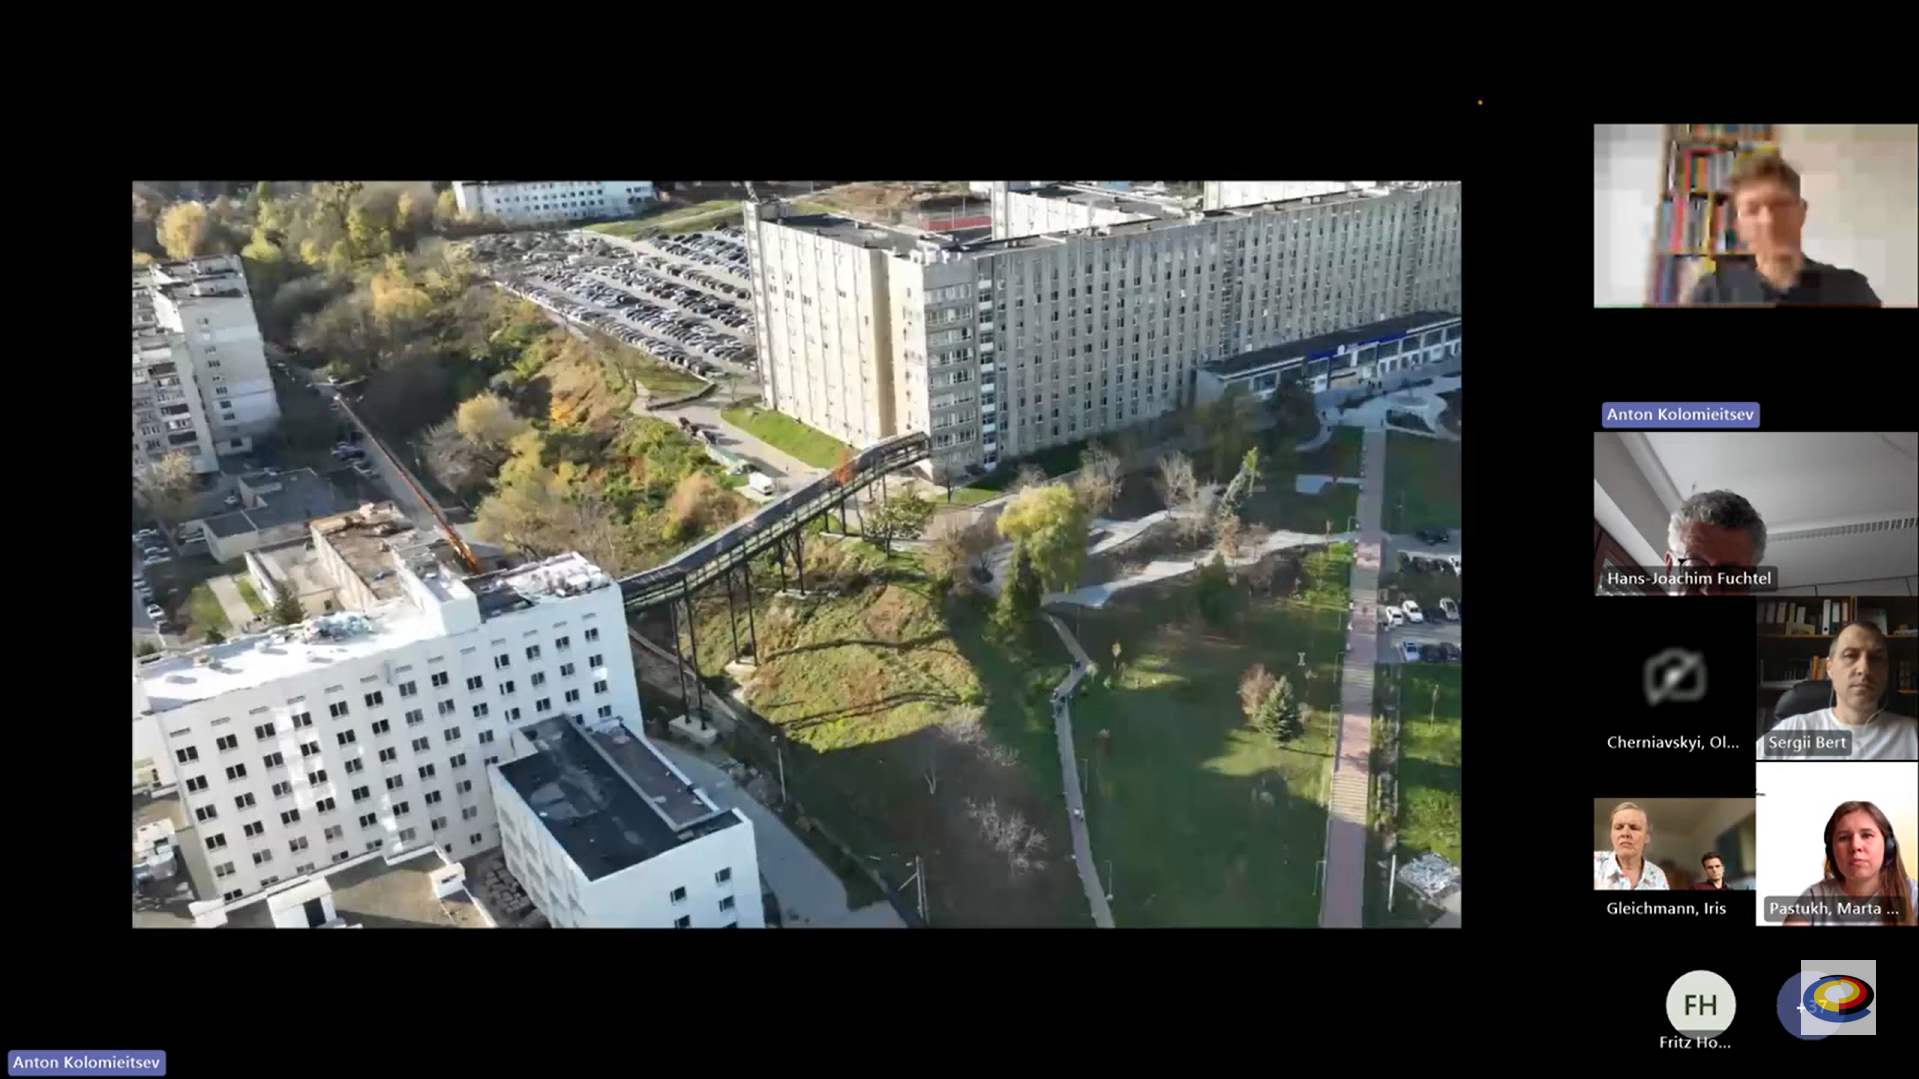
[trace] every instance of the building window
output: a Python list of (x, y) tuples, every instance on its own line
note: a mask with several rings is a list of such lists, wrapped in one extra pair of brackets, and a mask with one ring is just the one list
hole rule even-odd
[(227, 842), (223, 833), (219, 833), (208, 836), (205, 841), (207, 849), (212, 850), (226, 848)]
[(463, 794), (471, 792), (473, 784), (472, 780), (462, 780), (456, 786), (456, 793)]
[(270, 739), (274, 736), (275, 732), (274, 726), (270, 723), (267, 724), (257, 725), (254, 729), (257, 739), (261, 741), (265, 741)]
[(590, 657), (589, 662), (589, 669), (603, 667), (603, 655), (596, 654)]
[(383, 719), (375, 722), (371, 727), (371, 733), (378, 735), (386, 734), (390, 729), (390, 721)]
[(421, 736), (412, 740), (412, 749), (416, 752), (424, 752), (430, 749), (430, 739), (425, 736)]
[(474, 833), (469, 836), (469, 844), (476, 847), (480, 846), (484, 842), (484, 837), (483, 833)]
[(340, 825), (332, 825), (325, 828), (323, 834), (323, 840), (330, 843), (343, 837), (344, 827)]
[(602, 704), (599, 709), (598, 714), (601, 719), (611, 719), (613, 716), (613, 706), (609, 704)]
[(542, 698), (535, 701), (536, 712), (543, 712), (551, 710), (551, 705), (550, 698)]
[(475, 675), (468, 678), (466, 684), (468, 690), (473, 691), (482, 688), (483, 684), (483, 677)]
[(557, 651), (567, 651), (570, 647), (570, 637), (563, 636), (556, 639), (554, 643)]
[(544, 672), (534, 672), (530, 677), (530, 685), (537, 687), (543, 685), (546, 679)]
[(216, 748), (220, 751), (228, 751), (237, 748), (237, 736), (233, 735), (227, 735), (216, 738)]
[(336, 805), (334, 798), (329, 796), (316, 800), (315, 805), (316, 812), (323, 814), (333, 811)]
[(397, 759), (397, 750), (392, 747), (387, 747), (379, 750), (378, 758), (381, 763), (386, 763), (391, 762)]
[[(494, 732), (491, 730), (481, 730), (477, 736), (477, 741), (482, 744), (487, 744), (494, 741)], [(511, 719), (518, 719), (518, 710), (514, 709), (508, 718)]]
[(365, 694), (364, 698), (366, 706), (370, 708), (380, 706), (383, 702), (383, 695), (381, 691), (376, 691)]
[(596, 628), (590, 628), (584, 631), (584, 639), (589, 642), (595, 642), (599, 640), (600, 636), (600, 631)]
[(226, 778), (230, 781), (238, 780), (246, 776), (246, 769), (244, 764), (237, 764), (226, 768)]
[(375, 826), (378, 822), (378, 815), (374, 813), (360, 815), (359, 822), (359, 826), (363, 829)]
[(272, 784), (272, 794), (276, 797), (285, 797), (290, 796), (293, 792), (293, 788), (290, 781), (279, 781)]
[(727, 896), (719, 899), (719, 909), (723, 912), (733, 910), (735, 906), (735, 897), (731, 896)]
[(687, 891), (683, 885), (672, 890), (670, 894), (670, 900), (674, 903), (681, 903), (685, 901), (687, 897)]
[(344, 767), (345, 771), (349, 774), (357, 773), (363, 770), (363, 762), (357, 758), (346, 760)]
[(691, 922), (690, 916), (679, 916), (674, 923), (674, 928), (679, 929), (683, 929), (690, 928)]
[(176, 751), (176, 758), (177, 762), (183, 764), (192, 762), (198, 759), (197, 751), (196, 747), (189, 746)]
[(202, 822), (212, 820), (217, 818), (217, 807), (211, 806), (197, 807), (195, 811), (197, 821)]
[(593, 683), (593, 689), (596, 694), (603, 694), (608, 692), (608, 682), (604, 680), (598, 680)]
[(715, 877), (716, 883), (723, 885), (729, 883), (732, 875), (730, 867), (726, 867), (716, 872)]
[[(291, 853), (297, 853), (307, 849), (309, 845), (309, 841), (304, 837), (296, 837), (290, 841), (289, 845)], [(294, 818), (297, 821), (297, 811)]]
[(574, 703), (580, 700), (581, 695), (581, 691), (574, 689), (565, 690), (564, 699), (567, 703)]
[(515, 683), (511, 680), (506, 680), (499, 685), (500, 693), (502, 696), (511, 694), (515, 692)]
[(496, 655), (494, 662), (496, 670), (510, 667), (510, 654), (503, 654)]
[(449, 681), (449, 676), (447, 672), (436, 672), (431, 675), (430, 682), (431, 686), (436, 687), (443, 687), (447, 685)]
[(389, 792), (403, 788), (404, 780), (404, 776), (389, 776), (385, 778), (385, 784), (386, 788)]
[(398, 839), (403, 843), (410, 843), (416, 838), (416, 830), (411, 828), (403, 829), (398, 833)]
[(295, 728), (300, 728), (312, 726), (313, 721), (309, 712), (294, 713), (291, 717), (292, 723)]
[(235, 797), (236, 808), (243, 810), (256, 804), (255, 796), (250, 792), (245, 792)]
[(437, 710), (439, 715), (444, 716), (453, 714), (456, 710), (456, 705), (454, 701), (450, 700), (438, 701)]
[(349, 714), (349, 707), (347, 702), (341, 701), (337, 701), (329, 703), (329, 709), (330, 715), (334, 718), (339, 718)]
[(461, 738), (461, 729), (456, 726), (454, 727), (448, 727), (443, 733), (443, 741), (449, 743), (457, 741)]
[(396, 819), (407, 815), (410, 811), (409, 803), (403, 801), (395, 804), (393, 808), (393, 815)]
[[(426, 804), (438, 804), (442, 799), (441, 791), (433, 790), (426, 793), (424, 800)], [(428, 778), (424, 774), (422, 778)]]
[(244, 835), (248, 838), (253, 838), (258, 836), (264, 832), (264, 826), (262, 822), (255, 821), (243, 824), (243, 829)]
[(303, 758), (309, 758), (319, 753), (320, 749), (319, 744), (315, 742), (301, 743), (300, 751)]
[(575, 664), (568, 663), (562, 665), (559, 672), (562, 677), (571, 677), (575, 672)]
[(204, 791), (208, 786), (208, 780), (203, 776), (190, 777), (186, 782), (186, 789), (190, 792)]
[(328, 780), (328, 775), (325, 769), (317, 769), (307, 773), (307, 779), (310, 786), (317, 786), (325, 784)]
[(253, 851), (252, 859), (254, 865), (259, 866), (272, 862), (272, 852), (269, 850)]
[(424, 722), (424, 714), (422, 710), (414, 709), (406, 712), (404, 717), (407, 725), (417, 725)]
[(234, 874), (235, 870), (235, 866), (233, 862), (228, 862), (215, 866), (216, 879), (224, 878)]
[(479, 811), (478, 807), (472, 806), (462, 808), (462, 819), (467, 820), (472, 819), (477, 816)]
[(284, 767), (284, 761), (283, 756), (279, 751), (263, 756), (263, 767), (270, 769)]
[(421, 779), (431, 779), (435, 774), (435, 765), (431, 763), (421, 766), (418, 770), (418, 774)]
[(352, 794), (353, 800), (357, 803), (365, 800), (370, 797), (370, 787), (363, 786), (353, 789)]
[(434, 831), (445, 830), (449, 825), (448, 819), (444, 817), (435, 817), (430, 820), (431, 827)]
[(540, 656), (540, 646), (535, 645), (525, 647), (525, 655), (528, 660), (537, 660)]
[[(449, 760), (449, 766), (453, 768), (462, 768), (467, 762), (466, 754), (454, 754)], [(459, 789), (463, 792), (471, 789), (471, 781), (465, 781)]]

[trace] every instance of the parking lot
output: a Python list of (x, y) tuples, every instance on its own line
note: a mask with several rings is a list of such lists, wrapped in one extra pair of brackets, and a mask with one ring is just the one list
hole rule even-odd
[(511, 245), (496, 243), (478, 249), (493, 262), (493, 275), (504, 287), (578, 323), (599, 330), (673, 365), (712, 380), (752, 374), (756, 362), (747, 257), (739, 229), (727, 229), (627, 241), (581, 232), (556, 233)]

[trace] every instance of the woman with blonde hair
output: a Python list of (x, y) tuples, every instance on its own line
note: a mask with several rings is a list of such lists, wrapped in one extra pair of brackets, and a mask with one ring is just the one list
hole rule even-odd
[(1645, 856), (1650, 837), (1649, 821), (1645, 812), (1633, 802), (1622, 802), (1610, 813), (1610, 831), (1611, 851), (1594, 851), (1594, 890), (1670, 890), (1663, 871)]

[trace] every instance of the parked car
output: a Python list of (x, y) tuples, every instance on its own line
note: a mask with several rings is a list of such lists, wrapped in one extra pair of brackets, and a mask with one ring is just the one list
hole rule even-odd
[(149, 604), (145, 610), (146, 615), (151, 619), (158, 620), (164, 618), (165, 613), (164, 609), (157, 604)]
[(1461, 661), (1462, 655), (1460, 648), (1456, 645), (1449, 642), (1441, 642), (1441, 648), (1444, 661), (1449, 662), (1457, 662)]
[(1427, 529), (1416, 532), (1416, 537), (1421, 541), (1431, 545), (1436, 545), (1448, 542), (1450, 538), (1449, 531), (1440, 529)]
[(1447, 597), (1440, 600), (1439, 608), (1443, 616), (1450, 621), (1459, 621), (1457, 605), (1451, 598)]
[(1444, 661), (1443, 650), (1437, 645), (1420, 645), (1418, 650), (1420, 662), (1436, 663)]
[(1423, 623), (1426, 618), (1416, 602), (1408, 600), (1402, 603), (1401, 607), (1407, 620), (1412, 623)]
[(1421, 662), (1420, 645), (1410, 641), (1400, 641), (1402, 656), (1406, 662)]
[(1463, 573), (1461, 560), (1460, 556), (1455, 555), (1447, 557), (1447, 563), (1455, 574), (1459, 574)]
[(1383, 607), (1381, 611), (1383, 619), (1389, 627), (1398, 627), (1406, 624), (1406, 618), (1404, 613), (1399, 607)]

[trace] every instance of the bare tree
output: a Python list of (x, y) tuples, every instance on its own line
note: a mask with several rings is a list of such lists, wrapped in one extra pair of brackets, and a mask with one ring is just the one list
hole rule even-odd
[(450, 418), (426, 430), (420, 444), (423, 462), (430, 473), (451, 491), (462, 492), (474, 490), (487, 481), (500, 462), (498, 454), (489, 452), (461, 435), (455, 419)]
[(1029, 462), (1020, 465), (1016, 473), (1015, 478), (1008, 488), (1009, 492), (1015, 494), (1028, 487), (1043, 485), (1047, 482), (1048, 478), (1043, 468), (1033, 463)]
[(1122, 460), (1099, 442), (1094, 442), (1081, 454), (1081, 468), (1072, 481), (1075, 494), (1090, 517), (1100, 517), (1109, 511), (1119, 496), (1122, 484), (1123, 469)]
[(191, 460), (183, 452), (173, 451), (157, 461), (143, 461), (133, 469), (133, 488), (135, 496), (142, 506), (158, 520), (167, 524), (176, 523), (187, 510), (192, 496), (194, 475)]
[(1264, 665), (1255, 663), (1245, 671), (1239, 685), (1239, 697), (1243, 711), (1249, 720), (1254, 720), (1264, 707), (1268, 698), (1275, 690), (1277, 681)]
[(1175, 514), (1190, 506), (1196, 497), (1198, 483), (1190, 458), (1182, 452), (1174, 451), (1161, 455), (1158, 461), (1158, 475), (1155, 486), (1170, 511)]
[(1045, 865), (1042, 856), (1048, 847), (1045, 836), (1028, 822), (1021, 811), (1015, 810), (1003, 814), (992, 799), (983, 804), (967, 799), (967, 816), (979, 826), (981, 838), (994, 850), (1006, 856), (1009, 866), (1016, 875), (1043, 869)]
[(1194, 491), (1192, 499), (1184, 506), (1182, 511), (1173, 514), (1175, 529), (1180, 542), (1190, 547), (1195, 546), (1214, 524), (1212, 508), (1216, 498), (1216, 491), (1210, 487), (1199, 487)]
[(1221, 556), (1228, 559), (1236, 558), (1241, 551), (1244, 529), (1243, 522), (1237, 514), (1227, 513), (1216, 521), (1214, 538), (1216, 549)]

